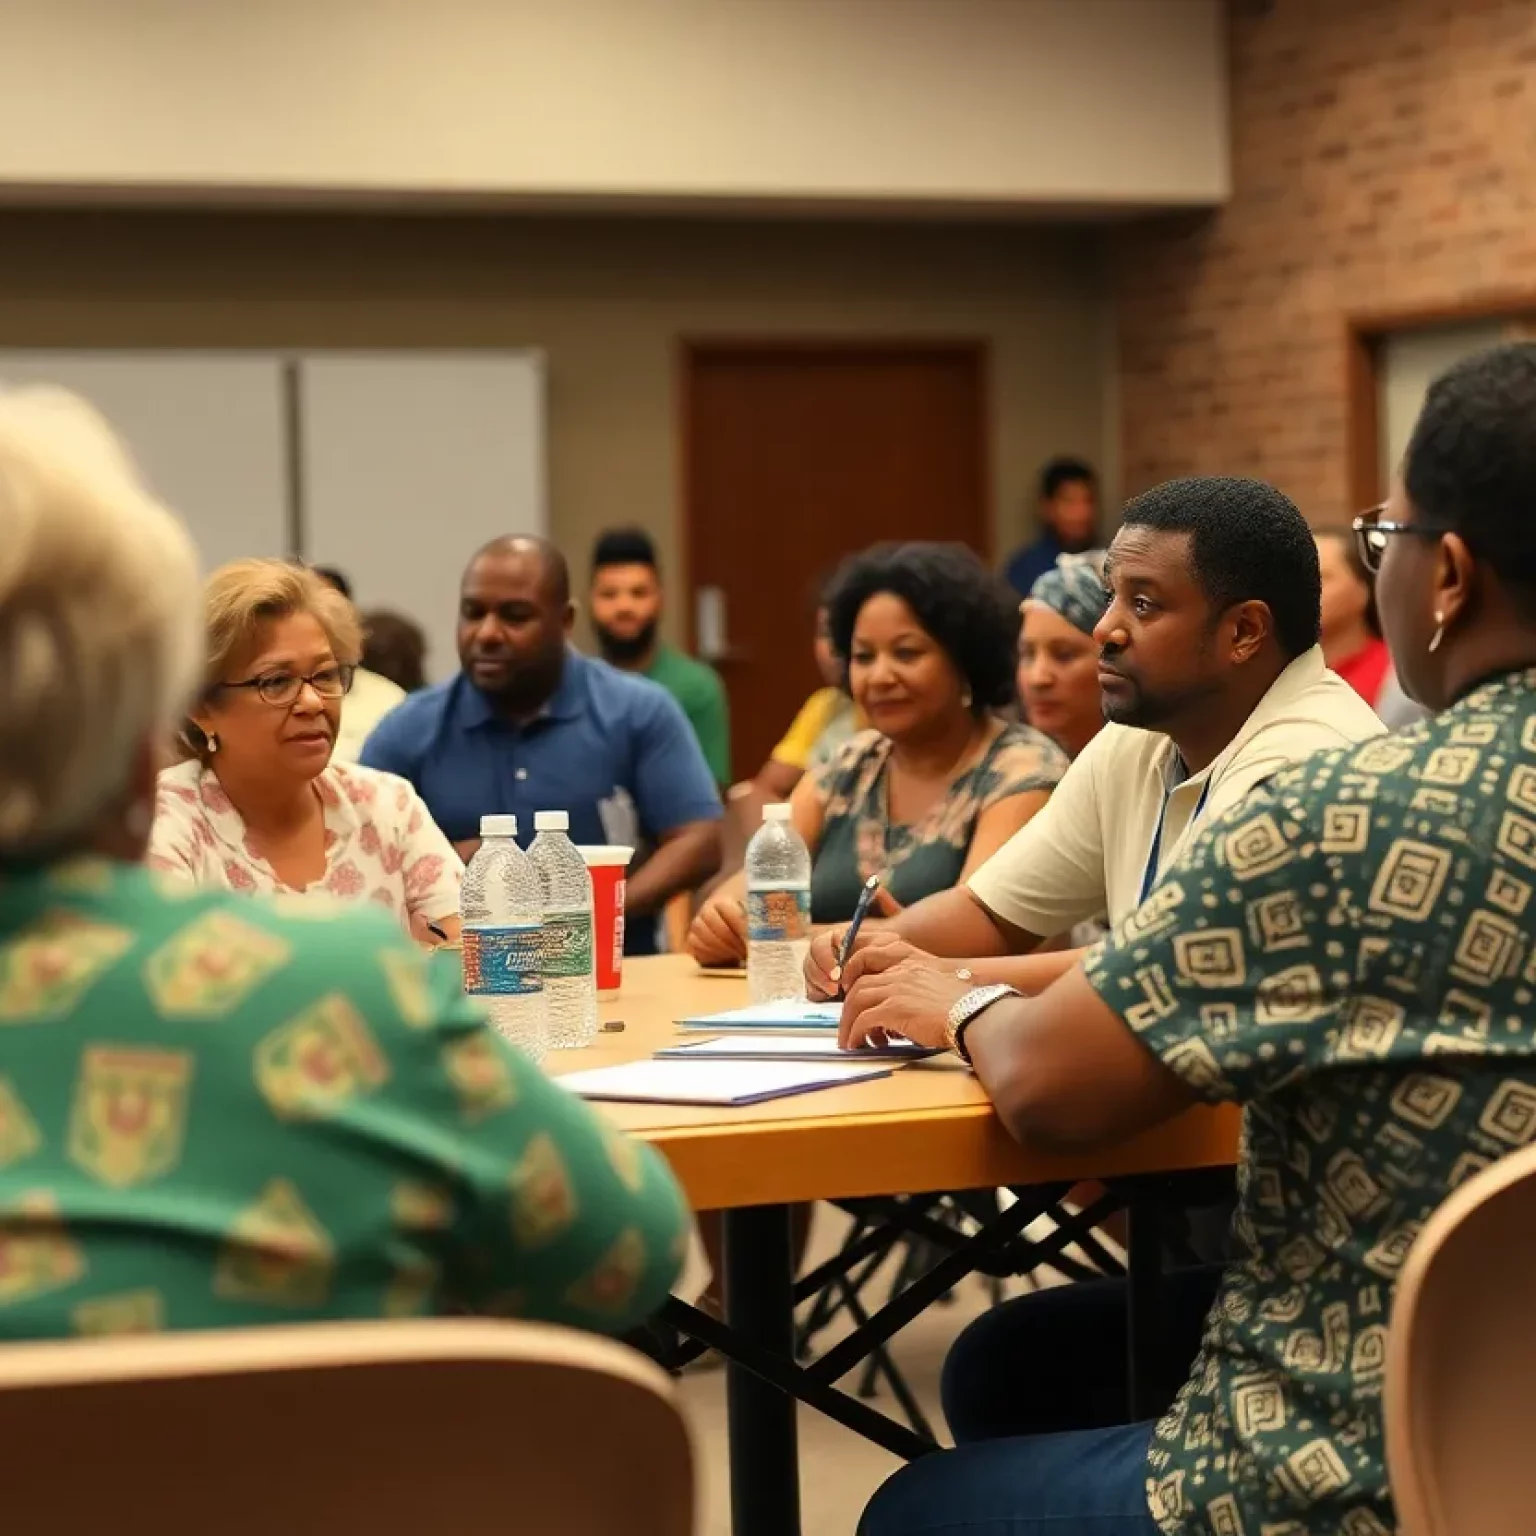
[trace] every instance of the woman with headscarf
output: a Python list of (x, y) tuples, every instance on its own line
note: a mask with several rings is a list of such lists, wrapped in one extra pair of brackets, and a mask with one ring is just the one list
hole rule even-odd
[(1106, 593), (1102, 579), (1102, 550), (1062, 557), (1054, 568), (1037, 579), (1021, 607), (1023, 618), (1017, 673), (1017, 688), (1029, 723), (1052, 738), (1070, 757), (1075, 758), (1104, 725), (1098, 676), (1099, 647), (1092, 634), (1106, 607)]

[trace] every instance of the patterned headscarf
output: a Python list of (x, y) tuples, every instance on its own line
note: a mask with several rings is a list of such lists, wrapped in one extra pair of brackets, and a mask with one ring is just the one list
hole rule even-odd
[(1107, 608), (1107, 595), (1102, 578), (1105, 550), (1095, 550), (1080, 554), (1060, 555), (1056, 567), (1037, 579), (1030, 591), (1028, 600), (1039, 602), (1053, 609), (1079, 630), (1090, 635)]

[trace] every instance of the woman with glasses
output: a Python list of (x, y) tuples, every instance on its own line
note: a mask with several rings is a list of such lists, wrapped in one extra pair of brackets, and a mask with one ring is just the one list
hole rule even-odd
[(210, 577), (204, 593), (207, 665), (205, 686), (182, 729), (188, 759), (160, 774), (150, 864), (206, 885), (244, 891), (322, 893), (386, 907), (419, 938), (456, 938), (462, 863), (409, 783), (391, 774), (332, 759), (343, 706), (361, 649), (361, 625), (349, 601), (312, 571), (280, 560), (249, 559), (223, 566)]
[(1320, 637), (1326, 664), (1375, 709), (1391, 672), (1390, 656), (1380, 632), (1371, 576), (1360, 557), (1355, 537), (1346, 529), (1328, 528), (1315, 531), (1322, 585)]

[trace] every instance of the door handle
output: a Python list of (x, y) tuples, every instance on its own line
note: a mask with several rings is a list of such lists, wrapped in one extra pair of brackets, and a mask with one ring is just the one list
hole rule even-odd
[(711, 663), (729, 659), (732, 655), (728, 640), (726, 592), (721, 586), (700, 586), (696, 591), (695, 629), (698, 655), (701, 659)]

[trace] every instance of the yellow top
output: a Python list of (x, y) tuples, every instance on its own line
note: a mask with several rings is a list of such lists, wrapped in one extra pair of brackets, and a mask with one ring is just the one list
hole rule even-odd
[(970, 878), (969, 888), (990, 911), (1027, 932), (1046, 938), (1070, 931), (1076, 924), (1105, 916), (1115, 925), (1139, 906), (1160, 817), (1162, 822), (1152, 875), (1159, 878), (1181, 854), (1196, 826), (1216, 819), (1272, 774), (1319, 751), (1356, 744), (1384, 731), (1379, 719), (1347, 683), (1325, 667), (1319, 646), (1293, 660), (1260, 701), (1229, 746), (1201, 772), (1181, 777), (1182, 766), (1172, 739), (1160, 733), (1111, 724), (1105, 726), (1074, 761), (1043, 808)]
[(840, 689), (829, 686), (816, 691), (802, 705), (785, 735), (771, 753), (773, 759), (801, 771), (808, 769), (818, 739), (839, 710), (848, 702)]

